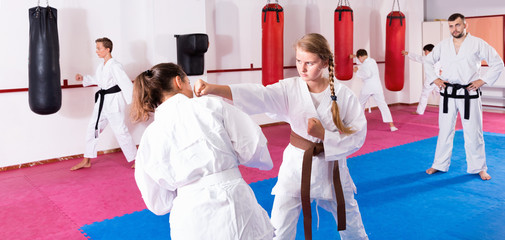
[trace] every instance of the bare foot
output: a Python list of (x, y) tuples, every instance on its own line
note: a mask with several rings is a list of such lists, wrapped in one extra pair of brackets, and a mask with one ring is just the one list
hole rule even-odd
[(70, 169), (72, 171), (77, 170), (83, 168), (87, 168), (91, 167), (91, 163), (89, 158), (84, 158), (80, 163), (74, 166)]
[(439, 170), (432, 168), (430, 168), (426, 170), (426, 173), (430, 175), (439, 171)]
[(135, 169), (135, 163), (130, 167), (133, 169)]
[(482, 180), (490, 180), (491, 178), (491, 177), (486, 171), (483, 171), (479, 172), (479, 174)]
[(399, 129), (397, 128), (396, 128), (393, 122), (389, 122), (389, 124), (391, 132), (397, 131)]

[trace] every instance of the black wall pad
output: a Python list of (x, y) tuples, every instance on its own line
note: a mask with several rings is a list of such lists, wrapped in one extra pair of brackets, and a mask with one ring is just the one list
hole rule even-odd
[(177, 39), (177, 62), (183, 69), (187, 75), (202, 75), (204, 72), (204, 54), (208, 49), (209, 45), (208, 36), (207, 34), (195, 33), (197, 34), (175, 35)]

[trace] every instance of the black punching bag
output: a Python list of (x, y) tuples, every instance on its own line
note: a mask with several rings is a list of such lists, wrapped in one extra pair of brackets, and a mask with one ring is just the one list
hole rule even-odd
[(188, 76), (195, 75), (203, 75), (204, 71), (204, 54), (208, 49), (209, 45), (208, 34), (188, 34), (186, 35), (175, 35), (177, 44), (177, 62), (182, 68)]
[(46, 8), (38, 6), (29, 9), (30, 34), (29, 51), (29, 91), (29, 105), (32, 111), (42, 115), (55, 113), (60, 109), (62, 96), (60, 78), (59, 53), (59, 45), (57, 25), (57, 10), (48, 6)]

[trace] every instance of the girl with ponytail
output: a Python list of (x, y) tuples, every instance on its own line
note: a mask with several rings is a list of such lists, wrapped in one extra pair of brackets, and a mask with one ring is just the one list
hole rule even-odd
[(171, 239), (272, 239), (274, 230), (267, 213), (257, 202), (253, 191), (243, 179), (238, 168), (239, 164), (266, 170), (271, 169), (273, 165), (266, 144), (266, 139), (258, 125), (243, 112), (219, 99), (206, 97), (194, 99), (192, 89), (188, 78), (180, 66), (172, 63), (161, 63), (138, 75), (134, 82), (132, 117), (135, 121), (146, 121), (154, 114), (154, 121), (146, 128), (139, 146), (136, 160), (135, 179), (144, 201), (149, 210), (158, 215), (170, 214), (170, 231)]
[(313, 199), (322, 207), (334, 215), (342, 239), (368, 239), (361, 218), (358, 206), (354, 196), (355, 188), (346, 163), (346, 157), (360, 149), (366, 138), (366, 120), (360, 103), (351, 90), (334, 80), (334, 62), (329, 43), (322, 35), (313, 33), (300, 38), (295, 44), (296, 62), (299, 77), (287, 78), (266, 87), (259, 84), (244, 84), (222, 85), (212, 84), (199, 80), (195, 83), (194, 90), (197, 96), (212, 94), (233, 100), (235, 106), (250, 114), (265, 113), (275, 120), (287, 122), (291, 127), (290, 143), (285, 149), (277, 183), (271, 192), (275, 197), (271, 215), (271, 221), (275, 228), (275, 239), (294, 239), (296, 235), (296, 228), (301, 209), (303, 210), (305, 239), (311, 239), (311, 216), (310, 203)]

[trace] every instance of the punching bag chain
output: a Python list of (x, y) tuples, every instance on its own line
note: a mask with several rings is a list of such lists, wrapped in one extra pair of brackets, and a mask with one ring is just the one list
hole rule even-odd
[(350, 4), (348, 0), (339, 0), (338, 3), (337, 7), (338, 6), (349, 6), (350, 8)]
[[(278, 6), (278, 3), (279, 5), (278, 0), (275, 0), (275, 2)], [(270, 4), (270, 0), (267, 0), (267, 4)]]
[(393, 4), (392, 11), (394, 11), (395, 2), (396, 3), (398, 3), (398, 11), (400, 11), (400, 7), (399, 0), (393, 0)]
[[(36, 18), (38, 18), (40, 13), (40, 0), (38, 0), (36, 11), (36, 15), (35, 13)], [(46, 4), (49, 12), (49, 18), (53, 18), (53, 14), (49, 5), (48, 0), (46, 0)]]
[[(37, 6), (41, 7), (40, 6), (40, 0), (38, 0)], [(49, 5), (48, 0), (46, 0), (46, 4), (49, 8)]]

